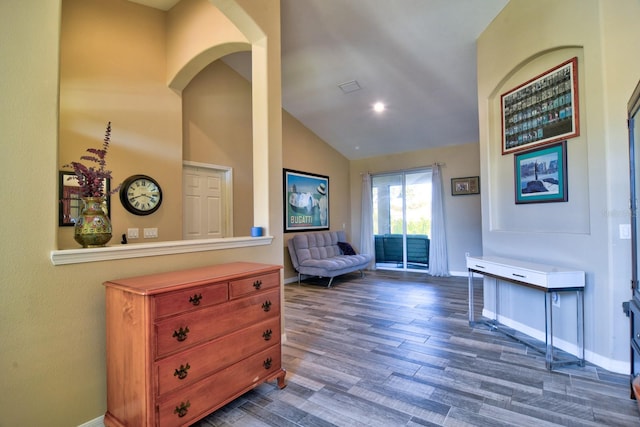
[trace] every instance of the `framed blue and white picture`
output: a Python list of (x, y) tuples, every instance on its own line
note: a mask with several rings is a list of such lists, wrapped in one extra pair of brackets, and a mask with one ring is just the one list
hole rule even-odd
[(286, 169), (283, 169), (284, 194), (284, 232), (292, 232), (329, 229), (329, 177), (315, 174)]
[(514, 154), (515, 198), (515, 204), (554, 202), (568, 202), (566, 140), (558, 143), (540, 148)]

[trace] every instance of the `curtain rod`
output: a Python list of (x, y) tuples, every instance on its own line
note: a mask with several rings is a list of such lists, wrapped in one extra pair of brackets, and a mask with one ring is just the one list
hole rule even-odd
[[(373, 173), (375, 174), (389, 174), (406, 172), (410, 172), (414, 171), (427, 169), (432, 167), (435, 166), (446, 166), (446, 163), (440, 162), (433, 162), (435, 163), (425, 166), (417, 167), (406, 169), (401, 170), (383, 171)], [(371, 173), (368, 171), (364, 172), (360, 172), (361, 177), (363, 174), (367, 173)]]

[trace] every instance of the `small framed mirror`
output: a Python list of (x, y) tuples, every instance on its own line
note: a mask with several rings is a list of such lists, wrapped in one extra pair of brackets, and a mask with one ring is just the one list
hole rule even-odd
[[(82, 204), (80, 192), (80, 188), (73, 172), (67, 171), (59, 171), (59, 226), (74, 226), (76, 218), (81, 214)], [(108, 179), (104, 179), (104, 193), (106, 196), (106, 214), (110, 217), (110, 183)]]

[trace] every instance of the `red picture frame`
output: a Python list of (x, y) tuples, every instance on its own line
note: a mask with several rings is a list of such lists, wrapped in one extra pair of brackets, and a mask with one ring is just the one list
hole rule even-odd
[(522, 151), (579, 136), (580, 132), (579, 117), (577, 56), (554, 67), (501, 95), (502, 145), (502, 155)]

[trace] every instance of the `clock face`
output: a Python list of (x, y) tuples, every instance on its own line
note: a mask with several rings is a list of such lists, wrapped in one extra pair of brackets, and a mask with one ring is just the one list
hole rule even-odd
[(144, 175), (134, 175), (125, 180), (120, 190), (120, 198), (123, 205), (129, 212), (138, 215), (147, 215), (153, 213), (160, 207), (162, 200), (162, 192), (158, 183), (151, 177)]

